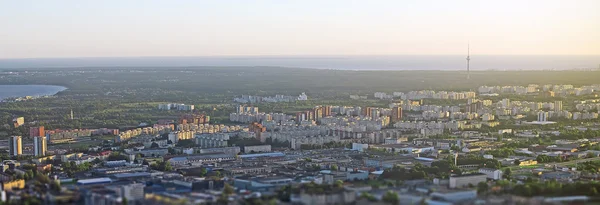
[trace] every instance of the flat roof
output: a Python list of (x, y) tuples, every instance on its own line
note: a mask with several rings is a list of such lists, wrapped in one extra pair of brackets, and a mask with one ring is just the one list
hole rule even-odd
[(139, 177), (150, 176), (151, 174), (147, 172), (137, 172), (133, 173), (124, 173), (114, 174), (115, 177), (120, 178), (137, 177)]
[(530, 122), (524, 122), (524, 124), (542, 125), (553, 124), (557, 123), (556, 122), (548, 121), (534, 121)]
[(486, 176), (486, 174), (480, 173), (469, 173), (471, 174), (457, 175), (451, 176), (449, 177), (457, 178), (464, 177), (479, 176)]
[(428, 161), (431, 162), (435, 160), (435, 159), (423, 157), (415, 157), (416, 160)]
[(249, 154), (239, 155), (240, 158), (245, 158), (262, 157), (280, 157), (285, 156), (285, 154), (281, 152), (273, 152), (271, 153), (265, 153)]
[(371, 145), (374, 147), (391, 148), (411, 148), (416, 149), (425, 148), (434, 147), (432, 146), (415, 145), (411, 144), (383, 144), (381, 145)]
[(113, 181), (109, 178), (103, 177), (105, 178), (98, 178), (86, 179), (78, 180), (77, 183), (80, 184), (86, 184), (103, 183), (110, 183)]

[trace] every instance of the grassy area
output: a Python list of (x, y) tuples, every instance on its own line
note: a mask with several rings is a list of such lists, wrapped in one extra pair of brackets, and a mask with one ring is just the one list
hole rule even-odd
[(91, 146), (95, 146), (103, 144), (101, 140), (88, 140), (90, 141), (77, 142), (69, 143), (53, 144), (49, 145), (49, 148), (60, 149), (78, 149), (87, 148)]

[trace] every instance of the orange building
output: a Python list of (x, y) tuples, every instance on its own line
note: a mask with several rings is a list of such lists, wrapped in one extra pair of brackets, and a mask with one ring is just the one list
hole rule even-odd
[(179, 122), (181, 124), (185, 124), (190, 123), (198, 125), (201, 124), (209, 123), (210, 119), (210, 117), (203, 114), (185, 114), (180, 117)]
[(45, 136), (45, 131), (44, 126), (40, 126), (38, 127), (30, 127), (29, 132), (29, 136), (32, 137), (41, 136)]

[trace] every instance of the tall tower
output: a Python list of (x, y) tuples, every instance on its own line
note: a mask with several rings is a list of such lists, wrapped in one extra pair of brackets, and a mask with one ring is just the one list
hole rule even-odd
[(470, 78), (470, 69), (469, 65), (470, 61), (470, 46), (468, 43), (468, 54), (466, 58), (467, 64), (467, 80), (471, 79)]
[(70, 119), (73, 120), (74, 118), (73, 110), (71, 108), (70, 113)]

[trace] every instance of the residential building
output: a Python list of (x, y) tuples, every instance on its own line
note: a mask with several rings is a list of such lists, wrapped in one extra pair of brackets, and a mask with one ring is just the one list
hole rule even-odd
[(476, 186), (477, 184), (481, 182), (485, 182), (487, 180), (487, 176), (486, 174), (476, 173), (477, 174), (458, 175), (450, 176), (449, 179), (449, 188), (458, 188), (467, 187), (470, 185)]
[(46, 155), (47, 147), (47, 138), (42, 136), (36, 136), (32, 139), (34, 139), (34, 145), (33, 143), (34, 149), (34, 156), (44, 156)]
[(543, 111), (542, 111), (538, 112), (538, 114), (537, 121), (540, 122), (546, 122), (548, 117), (548, 113)]
[(291, 202), (295, 204), (314, 205), (318, 205), (341, 204), (351, 204), (356, 202), (357, 198), (356, 193), (352, 191), (348, 190), (341, 190), (341, 191), (330, 193), (332, 192), (324, 193), (309, 193), (302, 191), (298, 194), (292, 194), (291, 198)]
[(229, 134), (225, 133), (214, 133), (210, 134), (203, 134), (195, 135), (195, 140), (196, 144), (200, 146), (202, 148), (210, 148), (223, 147), (227, 147), (227, 143), (229, 139)]
[[(468, 200), (476, 199), (477, 197), (477, 190), (472, 189), (466, 190), (462, 190), (442, 189), (438, 189), (440, 190), (436, 190), (429, 195), (435, 200), (439, 200), (447, 202), (457, 203)], [(431, 204), (437, 204), (435, 203), (428, 203)]]
[(364, 180), (368, 179), (369, 173), (370, 172), (365, 171), (361, 171), (355, 170), (351, 172), (346, 172), (346, 179), (347, 181), (360, 180)]
[(144, 199), (144, 190), (145, 184), (141, 183), (133, 183), (131, 184), (122, 186), (121, 188), (122, 192), (122, 196), (128, 200), (128, 203), (134, 204), (138, 201), (140, 201)]
[(30, 127), (29, 131), (29, 135), (30, 137), (43, 136), (45, 137), (45, 133), (44, 126), (40, 126), (38, 127)]
[(555, 101), (554, 104), (554, 110), (555, 112), (559, 112), (563, 110), (563, 105), (562, 101)]
[(23, 150), (22, 143), (22, 137), (20, 136), (11, 136), (9, 140), (9, 155), (12, 156), (17, 156), (22, 154), (22, 148)]
[(25, 180), (21, 179), (17, 179), (17, 180), (2, 182), (2, 191), (11, 191), (15, 189), (23, 189), (25, 185)]
[(271, 152), (271, 145), (257, 145), (253, 146), (245, 146), (243, 147), (243, 151), (246, 153), (263, 152)]
[(480, 168), (479, 171), (479, 173), (486, 174), (486, 176), (488, 179), (497, 180), (501, 180), (502, 178), (503, 172), (500, 170), (496, 169), (484, 168)]
[(13, 119), (13, 125), (15, 128), (19, 127), (24, 124), (24, 117), (17, 117)]
[(393, 123), (397, 122), (402, 121), (402, 107), (398, 106), (392, 108), (391, 120)]

